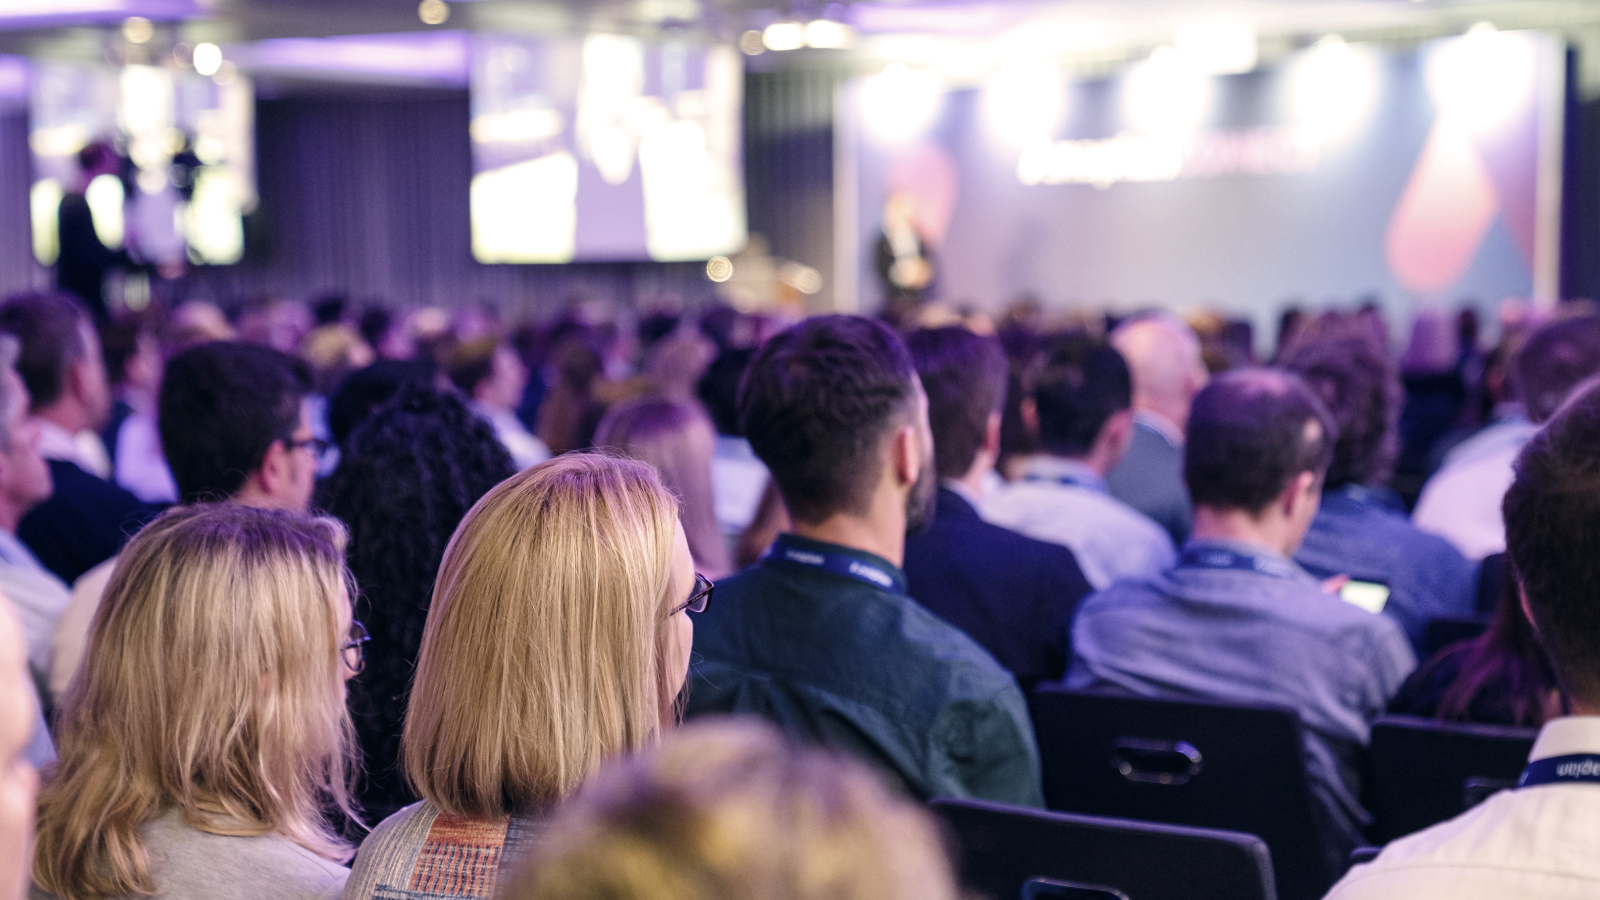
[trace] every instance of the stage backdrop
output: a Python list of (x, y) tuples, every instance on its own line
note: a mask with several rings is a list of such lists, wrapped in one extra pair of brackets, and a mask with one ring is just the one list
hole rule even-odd
[(1103, 306), (1114, 310), (1211, 305), (1255, 319), (1259, 335), (1283, 304), (1376, 299), (1397, 317), (1424, 303), (1491, 302), (1507, 295), (1552, 297), (1557, 282), (1563, 53), (1543, 34), (1478, 29), (1462, 37), (1430, 42), (1404, 51), (1327, 39), (1277, 65), (1238, 75), (1202, 75), (1174, 51), (1163, 50), (1114, 79), (1074, 82), (1048, 67), (1019, 64), (976, 86), (952, 87), (935, 74), (892, 64), (883, 74), (844, 85), (839, 98), (837, 260), (845, 308), (876, 309), (883, 301), (883, 211), (910, 207), (933, 262), (932, 297), (997, 310), (1016, 297), (1033, 294), (1049, 308)]

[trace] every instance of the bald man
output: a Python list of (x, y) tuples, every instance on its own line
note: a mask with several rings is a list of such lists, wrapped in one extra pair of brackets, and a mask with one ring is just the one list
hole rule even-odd
[(7, 600), (0, 596), (0, 900), (22, 900), (29, 882), (35, 801), (39, 780), (30, 751), (42, 725), (34, 687), (26, 665), (27, 655), (21, 630)]
[(1106, 479), (1111, 495), (1148, 516), (1165, 530), (1179, 547), (1188, 537), (1192, 519), (1191, 498), (1182, 478), (1185, 435), (1191, 402), (1207, 382), (1208, 374), (1202, 360), (1198, 337), (1186, 323), (1172, 314), (1160, 313), (1130, 318), (1111, 333), (1110, 343), (1127, 361), (1133, 381), (1134, 430), (1128, 451)]

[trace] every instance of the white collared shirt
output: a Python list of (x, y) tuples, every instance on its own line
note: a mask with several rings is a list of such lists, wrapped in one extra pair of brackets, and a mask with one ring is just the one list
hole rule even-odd
[(473, 400), (471, 405), (477, 414), (491, 425), (498, 439), (507, 450), (519, 471), (551, 459), (551, 453), (547, 445), (528, 430), (512, 411), (501, 409)]
[[(1508, 898), (1538, 898), (1542, 900), (1574, 900), (1600, 897), (1600, 783), (1556, 783), (1503, 791), (1457, 817), (1389, 844), (1374, 862), (1354, 867), (1331, 891), (1325, 900), (1504, 900)], [(1558, 718), (1543, 726), (1529, 760), (1585, 753), (1600, 754), (1600, 716)]]
[(39, 452), (45, 459), (70, 462), (89, 473), (106, 480), (111, 479), (112, 467), (109, 456), (98, 434), (88, 430), (73, 434), (56, 424), (42, 417), (36, 419), (40, 430)]

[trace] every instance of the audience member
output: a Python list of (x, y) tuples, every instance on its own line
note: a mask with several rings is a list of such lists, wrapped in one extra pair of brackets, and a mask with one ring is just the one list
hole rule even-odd
[(1481, 636), (1444, 647), (1410, 676), (1388, 708), (1391, 713), (1438, 719), (1447, 723), (1469, 723), (1536, 728), (1563, 713), (1563, 700), (1549, 661), (1520, 605), (1520, 595), (1513, 572), (1501, 565), (1503, 585), (1491, 624)]
[(329, 434), (337, 447), (344, 449), (350, 435), (375, 409), (392, 399), (407, 384), (433, 385), (436, 380), (436, 369), (430, 361), (381, 359), (371, 365), (351, 373), (342, 380), (329, 398), (328, 411)]
[(1050, 347), (1030, 398), (1023, 401), (1022, 415), (1030, 430), (1036, 434), (1040, 451), (1022, 462), (1019, 480), (1002, 488), (985, 503), (984, 516), (994, 523), (1071, 549), (1089, 583), (1099, 590), (1122, 578), (1154, 575), (1171, 566), (1177, 556), (1171, 538), (1152, 520), (1107, 492), (1106, 475), (1121, 460), (1132, 438), (1133, 422), (1131, 377), (1126, 363), (1116, 351), (1099, 340), (1078, 334), (1060, 338)]
[(1478, 559), (1507, 549), (1499, 504), (1513, 479), (1512, 463), (1540, 424), (1551, 416), (1574, 386), (1600, 370), (1600, 316), (1582, 316), (1549, 323), (1531, 336), (1516, 359), (1515, 369), (1516, 393), (1523, 399), (1527, 420), (1509, 418), (1485, 429), (1453, 450), (1423, 488), (1412, 517), (1420, 529), (1446, 538), (1469, 559)]
[(1475, 607), (1476, 570), (1448, 541), (1417, 529), (1403, 514), (1383, 498), (1384, 484), (1392, 473), (1399, 447), (1396, 424), (1403, 394), (1397, 369), (1385, 349), (1340, 321), (1330, 319), (1308, 326), (1301, 339), (1284, 354), (1280, 365), (1304, 378), (1327, 405), (1338, 426), (1338, 437), (1324, 484), (1320, 507), (1294, 559), (1319, 579), (1344, 574), (1355, 580), (1386, 586), (1388, 593), (1381, 612), (1393, 617), (1405, 630), (1414, 647), (1422, 645), (1430, 619), (1469, 615)]
[(39, 450), (39, 428), (36, 419), (28, 418), (29, 395), (24, 383), (13, 367), (18, 348), (15, 337), (0, 333), (0, 592), (13, 603), (27, 647), (28, 660), (36, 680), (49, 670), (51, 655), (51, 636), (70, 601), (67, 585), (42, 566), (33, 554), (16, 536), (17, 526), (25, 514), (50, 496), (52, 489), (51, 473)]
[(88, 570), (114, 555), (127, 539), (127, 534), (153, 511), (139, 499), (110, 481), (111, 466), (99, 434), (110, 416), (111, 398), (97, 332), (87, 308), (75, 298), (57, 294), (24, 294), (11, 297), (0, 306), (0, 331), (15, 336), (21, 345), (15, 367), (29, 390), (32, 414), (39, 428), (39, 451), (48, 462), (54, 491), (23, 518), (16, 531), (45, 567), (69, 584)]
[(754, 521), (763, 494), (770, 480), (769, 473), (739, 429), (737, 398), (738, 387), (755, 351), (747, 348), (725, 350), (711, 363), (698, 388), (698, 395), (711, 417), (717, 431), (712, 462), (712, 487), (718, 523), (726, 537), (737, 538)]
[(1190, 326), (1172, 314), (1149, 314), (1125, 322), (1110, 334), (1110, 344), (1126, 360), (1132, 379), (1133, 430), (1129, 446), (1121, 461), (1105, 477), (1110, 494), (1148, 516), (1165, 530), (1177, 546), (1186, 542), (1192, 518), (1192, 505), (1183, 478), (1183, 443), (1190, 405), (1209, 377), (1202, 359), (1198, 337)]
[(554, 376), (540, 406), (535, 432), (554, 455), (592, 447), (594, 432), (606, 406), (595, 394), (604, 372), (604, 361), (585, 330), (577, 330), (551, 349), (550, 363)]
[(1422, 487), (1427, 460), (1433, 446), (1460, 421), (1466, 408), (1467, 388), (1459, 369), (1461, 349), (1454, 321), (1444, 310), (1436, 307), (1425, 307), (1415, 316), (1409, 342), (1398, 363), (1405, 390), (1397, 425), (1400, 442), (1399, 454), (1391, 482), (1403, 498), (1414, 499)]
[[(1517, 577), (1522, 609), (1528, 615), (1570, 704), (1572, 715), (1544, 723), (1518, 787), (1495, 795), (1456, 818), (1389, 844), (1373, 863), (1354, 867), (1329, 895), (1334, 900), (1358, 900), (1365, 897), (1470, 899), (1515, 897), (1588, 898), (1600, 894), (1600, 853), (1595, 852), (1592, 826), (1600, 812), (1600, 616), (1595, 597), (1600, 590), (1600, 533), (1593, 525), (1600, 516), (1600, 388), (1588, 386), (1558, 411), (1517, 457), (1513, 482), (1503, 501), (1508, 555)], [(1530, 410), (1541, 404), (1541, 395), (1529, 393)]]
[(781, 535), (761, 564), (720, 582), (725, 599), (700, 619), (696, 680), (689, 698), (689, 713), (737, 712), (766, 716), (800, 737), (841, 747), (874, 762), (920, 798), (950, 795), (1040, 805), (1039, 762), (1024, 699), (1015, 682), (978, 644), (910, 599), (901, 569), (906, 535), (928, 524), (936, 486), (926, 398), (904, 344), (886, 325), (861, 317), (825, 316), (809, 319), (769, 339), (751, 364), (740, 393), (742, 429), (774, 478), (793, 521), (793, 532)]
[(528, 431), (516, 414), (528, 381), (528, 370), (510, 346), (489, 337), (457, 345), (448, 356), (445, 366), (449, 378), (469, 399), (475, 412), (490, 424), (520, 471), (550, 458), (551, 450), (542, 440)]
[(720, 722), (691, 725), (666, 739), (657, 750), (611, 763), (553, 818), (546, 838), (511, 883), (506, 900), (861, 900), (955, 900), (959, 896), (938, 828), (925, 810), (887, 793), (869, 770), (851, 760), (786, 744), (775, 730), (746, 723)]
[(340, 526), (332, 520), (231, 505), (200, 505), (171, 510), (141, 531), (126, 547), (94, 625), (84, 669), (73, 682), (58, 719), (60, 761), (41, 789), (33, 877), (43, 895), (75, 900), (133, 896), (327, 899), (337, 896), (346, 878), (350, 849), (337, 834), (336, 815), (354, 815), (348, 798), (349, 724), (344, 680), (360, 668), (360, 627), (352, 620)]
[(511, 459), (490, 428), (453, 392), (440, 392), (421, 384), (404, 385), (393, 401), (380, 406), (347, 437), (339, 468), (318, 487), (317, 507), (342, 520), (349, 530), (348, 563), (360, 594), (358, 608), (371, 636), (365, 670), (350, 683), (350, 707), (366, 763), (359, 799), (369, 822), (376, 822), (417, 799), (398, 769), (402, 724), (435, 578), (447, 543), (467, 510), (495, 485), (515, 473)]
[(4, 598), (0, 598), (0, 900), (23, 900), (28, 887), (38, 778), (35, 761), (29, 756), (30, 745), (39, 739), (43, 727), (32, 679), (28, 670), (26, 646), (21, 628)]
[(513, 859), (540, 830), (551, 806), (572, 793), (606, 758), (648, 746), (673, 722), (688, 666), (693, 630), (685, 611), (705, 609), (711, 585), (696, 577), (674, 501), (647, 464), (577, 453), (527, 469), (491, 490), (465, 517), (444, 553), (421, 647), (401, 744), (405, 772), (423, 800), (387, 818), (360, 847), (345, 900), (436, 900), (441, 897), (495, 897), (502, 861)]
[(904, 568), (910, 593), (918, 602), (977, 641), (1014, 675), (1025, 694), (1040, 680), (1059, 680), (1065, 672), (1073, 611), (1090, 589), (1070, 549), (1036, 540), (983, 521), (977, 512), (999, 453), (1000, 418), (1007, 381), (1007, 362), (998, 340), (956, 326), (913, 332), (906, 340), (926, 394), (939, 485), (934, 519), (926, 531), (906, 539)]
[(667, 488), (680, 502), (680, 520), (686, 534), (697, 572), (716, 580), (731, 571), (730, 547), (717, 524), (712, 489), (713, 427), (704, 413), (692, 401), (651, 394), (624, 401), (610, 408), (596, 430), (595, 446), (614, 450), (653, 465)]
[(156, 416), (157, 393), (165, 364), (153, 320), (149, 317), (124, 315), (102, 328), (102, 350), (114, 395), (112, 417), (102, 434), (111, 460), (114, 482), (147, 504), (169, 504), (177, 500), (177, 490), (161, 448)]
[(1184, 473), (1195, 504), (1194, 532), (1177, 567), (1154, 579), (1122, 582), (1083, 601), (1074, 625), (1069, 687), (1118, 689), (1141, 695), (1280, 705), (1295, 710), (1306, 728), (1308, 769), (1322, 822), (1330, 872), (1341, 871), (1349, 850), (1362, 842), (1361, 830), (1371, 819), (1359, 803), (1362, 756), (1371, 721), (1382, 712), (1416, 662), (1402, 630), (1391, 619), (1362, 610), (1327, 593), (1291, 557), (1316, 514), (1323, 476), (1332, 459), (1338, 428), (1322, 403), (1298, 376), (1270, 369), (1220, 375), (1196, 397), (1189, 424)]
[[(310, 387), (309, 371), (301, 361), (270, 348), (238, 342), (212, 342), (191, 347), (170, 359), (159, 394), (158, 413), (164, 452), (171, 466), (182, 504), (227, 500), (248, 506), (305, 512), (309, 506), (322, 441), (313, 436), (304, 401)], [(51, 696), (60, 698), (81, 661), (90, 626), (116, 564), (116, 557), (89, 571), (74, 584), (71, 603), (55, 629), (48, 672)]]

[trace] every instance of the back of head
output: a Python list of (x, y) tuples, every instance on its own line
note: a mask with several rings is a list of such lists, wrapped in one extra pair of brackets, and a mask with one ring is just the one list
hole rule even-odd
[(1349, 320), (1320, 320), (1307, 327), (1280, 359), (1280, 366), (1301, 376), (1320, 396), (1337, 422), (1339, 438), (1326, 477), (1327, 486), (1336, 487), (1350, 483), (1374, 484), (1386, 481), (1393, 471), (1399, 452), (1398, 420), (1404, 395), (1397, 366), (1383, 347), (1376, 345), (1361, 325)]
[(65, 900), (151, 892), (154, 888), (140, 828), (172, 807), (194, 828), (232, 835), (277, 834), (332, 860), (349, 856), (326, 819), (331, 810), (349, 811), (347, 784), (350, 723), (345, 709), (340, 604), (347, 604), (342, 528), (333, 520), (232, 505), (176, 507), (141, 530), (124, 548), (94, 621), (84, 662), (66, 694), (57, 729), (59, 765), (41, 793), (35, 881)]
[(418, 360), (380, 360), (350, 373), (341, 380), (329, 399), (327, 416), (329, 431), (334, 441), (342, 447), (351, 433), (377, 408), (395, 397), (408, 384), (432, 385), (436, 370), (430, 362)]
[(891, 900), (955, 900), (958, 894), (936, 825), (925, 811), (889, 793), (862, 764), (823, 751), (792, 746), (769, 726), (726, 720), (687, 726), (665, 739), (657, 751), (611, 763), (552, 821), (548, 835), (509, 886), (508, 900)]
[(1008, 376), (1007, 359), (997, 338), (975, 334), (963, 327), (947, 327), (915, 331), (906, 340), (928, 399), (928, 411), (939, 477), (954, 480), (966, 476), (983, 445), (990, 416), (998, 414), (1005, 400)]
[(182, 351), (167, 362), (159, 396), (158, 415), (163, 449), (184, 503), (225, 499), (238, 492), (251, 472), (259, 468), (273, 441), (290, 439), (300, 420), (302, 400), (311, 387), (310, 371), (302, 361), (269, 347), (240, 342), (210, 342)]
[(1106, 423), (1113, 415), (1130, 407), (1132, 396), (1131, 374), (1122, 356), (1103, 341), (1081, 334), (1059, 337), (1048, 346), (1033, 392), (1037, 412), (1040, 447), (1046, 452), (1072, 458), (1088, 454)]
[(488, 817), (544, 806), (572, 792), (606, 757), (647, 745), (672, 714), (676, 690), (667, 671), (672, 656), (669, 585), (678, 506), (647, 464), (592, 454), (568, 454), (525, 470), (494, 488), (467, 513), (444, 553), (422, 643), (403, 736), (403, 766), (419, 794), (449, 813)]
[(16, 336), (22, 346), (15, 366), (31, 394), (33, 410), (46, 409), (60, 399), (66, 389), (69, 368), (87, 352), (84, 330), (90, 321), (88, 309), (77, 298), (55, 293), (25, 293), (10, 297), (0, 304), (0, 331)]
[(1600, 371), (1600, 316), (1587, 315), (1555, 321), (1541, 328), (1523, 346), (1516, 360), (1517, 381), (1529, 418), (1535, 422), (1542, 422), (1551, 417), (1576, 385)]
[(1134, 317), (1122, 323), (1109, 335), (1109, 343), (1124, 359), (1129, 368), (1135, 393), (1155, 400), (1187, 404), (1207, 379), (1199, 339), (1193, 328), (1178, 317), (1169, 313), (1153, 313)]
[(1588, 715), (1600, 711), (1600, 532), (1594, 525), (1600, 518), (1600, 384), (1582, 386), (1523, 450), (1517, 462), (1515, 478), (1503, 501), (1509, 557), (1527, 600), (1532, 619), (1560, 682), (1574, 706), (1585, 706)]
[(457, 343), (444, 352), (443, 367), (451, 382), (468, 397), (472, 397), (478, 384), (490, 376), (493, 370), (494, 355), (499, 345), (497, 338), (486, 337)]
[(755, 350), (750, 348), (733, 348), (722, 351), (710, 365), (698, 388), (698, 396), (707, 409), (719, 434), (728, 435), (740, 435), (737, 395), (743, 376), (755, 354)]
[(1185, 478), (1196, 506), (1256, 513), (1268, 506), (1301, 472), (1324, 473), (1330, 464), (1338, 435), (1337, 426), (1324, 404), (1300, 377), (1285, 371), (1257, 369), (1233, 372), (1216, 377), (1196, 397), (1192, 409), (1185, 451)]
[(885, 437), (897, 426), (913, 420), (917, 375), (903, 342), (886, 324), (861, 317), (835, 315), (810, 318), (774, 336), (758, 351), (741, 384), (739, 402), (742, 430), (756, 453), (770, 469), (792, 516), (802, 522), (821, 522), (837, 512), (864, 512), (880, 473), (879, 457)]

